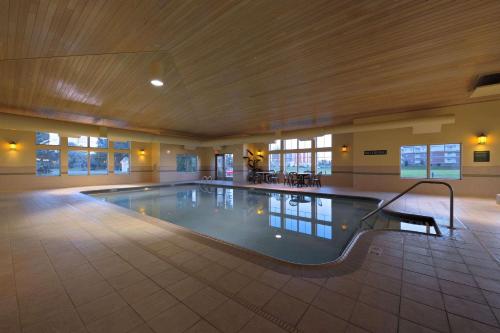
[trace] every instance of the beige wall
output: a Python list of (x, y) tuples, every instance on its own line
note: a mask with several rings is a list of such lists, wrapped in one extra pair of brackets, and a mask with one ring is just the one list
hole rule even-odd
[[(488, 102), (362, 119), (355, 121), (356, 124), (441, 115), (455, 115), (456, 124), (444, 125), (440, 132), (421, 134), (414, 134), (410, 128), (363, 132), (351, 134), (338, 134), (333, 136), (333, 175), (323, 177), (323, 185), (348, 186), (363, 190), (401, 191), (417, 181), (399, 178), (399, 150), (402, 145), (456, 143), (462, 143), (462, 180), (449, 180), (459, 196), (492, 196), (500, 191), (500, 102)], [(260, 166), (264, 169), (268, 169), (268, 157), (267, 144), (240, 144), (214, 148), (186, 149), (182, 146), (156, 143), (132, 142), (131, 155), (131, 175), (113, 175), (113, 150), (110, 149), (109, 174), (96, 176), (67, 176), (67, 137), (61, 137), (61, 177), (36, 177), (35, 162), (35, 133), (26, 131), (0, 130), (0, 190), (17, 190), (94, 185), (119, 184), (141, 182), (165, 182), (200, 179), (203, 175), (215, 175), (215, 153), (232, 153), (234, 157), (234, 181), (245, 181), (248, 170), (246, 162), (243, 158), (247, 148), (254, 153), (263, 150), (264, 158)], [(176, 154), (196, 154), (199, 159), (199, 171), (192, 173), (177, 173), (176, 168)], [(473, 150), (490, 150), (491, 161), (487, 163), (473, 163)], [(387, 155), (367, 156), (362, 153), (366, 150), (377, 150), (384, 149), (388, 151)], [(477, 134), (484, 132), (488, 135), (488, 145), (477, 145)], [(17, 151), (10, 151), (7, 144), (11, 141), (17, 142)], [(343, 145), (347, 145), (350, 150), (346, 153), (340, 152)], [(422, 188), (421, 191), (434, 192), (436, 189)], [(145, 156), (139, 154), (139, 149), (145, 149)]]
[[(39, 146), (35, 145), (35, 132), (4, 130), (0, 130), (0, 191), (54, 188), (80, 186), (122, 184), (152, 181), (151, 154), (152, 145), (148, 143), (132, 142), (131, 149), (131, 171), (129, 175), (119, 175), (113, 173), (114, 166), (113, 153), (113, 149), (109, 148), (108, 167), (108, 175), (103, 175), (69, 176), (67, 173), (67, 154), (68, 150), (66, 137), (61, 137), (61, 146)], [(61, 149), (61, 176), (45, 177), (36, 176), (36, 149)], [(9, 150), (8, 142), (15, 141), (18, 148), (14, 151)], [(145, 156), (139, 154), (139, 149), (145, 149)], [(112, 147), (112, 141), (109, 146)]]
[[(487, 102), (403, 114), (369, 119), (364, 119), (363, 122), (372, 121), (380, 121), (429, 115), (454, 114), (456, 118), (456, 123), (452, 125), (444, 125), (440, 133), (418, 134), (413, 134), (411, 129), (403, 129), (358, 133), (354, 133), (354, 188), (368, 190), (401, 191), (417, 181), (410, 179), (401, 179), (399, 175), (400, 161), (399, 153), (401, 145), (456, 143), (462, 143), (462, 180), (446, 180), (453, 186), (456, 193), (463, 196), (492, 196), (500, 191), (500, 102)], [(490, 163), (473, 163), (473, 150), (489, 150), (491, 158)], [(387, 149), (388, 155), (368, 156), (364, 155), (364, 150), (375, 150), (378, 149)], [(484, 131), (488, 137), (487, 145), (477, 145), (477, 135)], [(436, 188), (427, 186), (419, 191), (435, 193)], [(439, 193), (446, 193), (439, 189)]]
[[(154, 144), (156, 161), (153, 162), (154, 176), (154, 180), (164, 183), (164, 182), (187, 181), (196, 180), (200, 179), (204, 176), (210, 174), (210, 164), (212, 153), (212, 149), (206, 148), (186, 149), (182, 146), (177, 145), (159, 144)], [(177, 172), (176, 157), (179, 154), (192, 154), (198, 156), (198, 172)]]

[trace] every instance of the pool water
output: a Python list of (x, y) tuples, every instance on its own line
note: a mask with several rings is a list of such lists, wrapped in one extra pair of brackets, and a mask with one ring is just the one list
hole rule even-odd
[(358, 222), (363, 216), (377, 207), (379, 200), (355, 197), (343, 197), (302, 194), (200, 184), (183, 185), (147, 188), (91, 194), (92, 196), (134, 211), (170, 222), (207, 236), (272, 257), (289, 262), (304, 264), (320, 264), (334, 261), (340, 256), (355, 233), (366, 227)]

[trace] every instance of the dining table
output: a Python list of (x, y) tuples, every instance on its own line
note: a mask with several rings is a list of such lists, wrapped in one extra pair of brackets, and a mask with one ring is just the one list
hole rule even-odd
[(272, 171), (259, 171), (255, 173), (261, 175), (263, 180), (267, 183), (269, 182), (269, 175), (273, 173)]
[(301, 173), (297, 173), (297, 177), (298, 183), (297, 181), (297, 186), (306, 186), (305, 182), (306, 178), (311, 176), (312, 174), (313, 173), (305, 172), (299, 172)]

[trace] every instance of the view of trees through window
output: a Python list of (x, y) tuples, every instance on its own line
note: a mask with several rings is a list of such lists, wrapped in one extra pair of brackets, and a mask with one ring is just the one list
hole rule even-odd
[(88, 175), (88, 151), (72, 150), (68, 152), (68, 175)]
[(180, 154), (176, 156), (177, 168), (177, 172), (196, 172), (197, 170), (197, 163), (198, 159), (197, 155), (185, 154)]
[(38, 145), (60, 145), (60, 138), (59, 134), (55, 133), (41, 132), (36, 132), (36, 136), (35, 143)]
[(108, 172), (108, 152), (99, 152), (91, 151), (90, 154), (90, 174), (93, 175), (106, 175)]
[(60, 150), (48, 150), (36, 150), (36, 172), (37, 176), (60, 176)]

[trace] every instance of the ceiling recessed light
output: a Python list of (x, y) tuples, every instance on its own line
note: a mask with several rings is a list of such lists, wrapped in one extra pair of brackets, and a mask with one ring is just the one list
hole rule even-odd
[(164, 85), (163, 81), (156, 79), (154, 79), (150, 81), (151, 84), (156, 87), (160, 87)]

